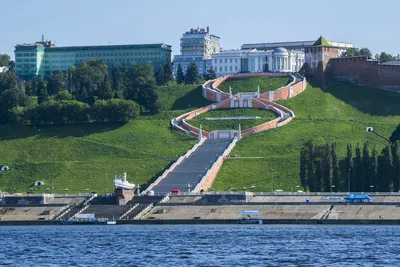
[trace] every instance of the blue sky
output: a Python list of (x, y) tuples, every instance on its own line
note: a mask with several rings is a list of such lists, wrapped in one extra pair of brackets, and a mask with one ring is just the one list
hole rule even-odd
[(223, 0), (203, 0), (199, 1), (179, 0), (160, 1), (152, 0), (116, 0), (112, 1), (100, 0), (70, 0), (66, 1), (48, 0), (35, 1), (29, 0), (1, 0), (0, 7), (2, 16), (0, 52), (13, 55), (14, 44), (40, 40), (42, 32), (46, 39), (55, 41), (57, 46), (115, 44), (155, 43), (162, 42), (173, 45), (173, 54), (179, 53), (179, 40), (184, 32), (191, 28), (210, 26), (211, 32), (221, 37), (222, 47), (226, 49), (238, 49), (243, 43), (306, 40), (316, 40), (321, 34), (329, 40), (351, 42), (357, 47), (369, 47), (374, 54), (383, 51), (393, 54), (400, 54), (400, 22), (398, 12), (400, 8), (400, 0), (362, 1), (339, 0), (333, 1), (322, 0), (284, 1), (254, 0), (249, 1)]

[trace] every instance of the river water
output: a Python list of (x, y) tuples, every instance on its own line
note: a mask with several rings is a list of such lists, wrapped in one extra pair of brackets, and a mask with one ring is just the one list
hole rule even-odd
[(0, 227), (0, 265), (19, 266), (325, 266), (400, 266), (400, 227), (394, 226), (311, 226), (221, 225), (174, 225), (172, 226), (32, 226)]

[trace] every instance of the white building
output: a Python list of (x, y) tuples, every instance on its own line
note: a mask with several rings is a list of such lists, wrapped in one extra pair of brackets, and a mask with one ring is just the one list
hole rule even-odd
[(304, 63), (304, 51), (298, 50), (288, 50), (281, 47), (271, 51), (259, 51), (255, 49), (251, 50), (233, 50), (212, 54), (212, 66), (216, 73), (217, 77), (242, 72), (240, 73), (283, 72), (298, 72)]
[(0, 73), (5, 72), (9, 71), (8, 70), (8, 67), (2, 66), (0, 66)]
[(210, 60), (213, 53), (220, 52), (220, 42), (219, 44), (220, 37), (210, 33), (209, 30), (209, 26), (205, 29), (201, 28), (193, 29), (184, 33), (180, 41), (180, 49), (181, 55), (174, 55), (174, 71), (175, 77), (177, 72), (179, 63), (182, 67), (185, 73), (187, 68), (192, 62), (196, 62), (200, 75), (205, 75), (210, 67), (211, 69), (211, 64)]

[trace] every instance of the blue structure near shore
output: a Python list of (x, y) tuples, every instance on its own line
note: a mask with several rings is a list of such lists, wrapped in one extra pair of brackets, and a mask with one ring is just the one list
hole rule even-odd
[(372, 202), (372, 198), (365, 194), (350, 194), (344, 198), (347, 202), (352, 203), (368, 202)]

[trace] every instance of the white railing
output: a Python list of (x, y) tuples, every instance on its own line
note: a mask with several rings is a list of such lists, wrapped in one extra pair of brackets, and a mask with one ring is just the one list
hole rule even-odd
[(138, 206), (139, 206), (139, 203), (137, 203), (137, 204), (133, 206), (129, 209), (123, 214), (120, 216), (118, 220), (121, 220), (134, 209)]
[(152, 204), (150, 204), (133, 218), (134, 220), (138, 220), (142, 218), (145, 215), (152, 209), (154, 205)]
[(76, 218), (75, 217), (75, 216), (81, 213), (89, 207), (89, 205), (85, 206), (71, 217), (70, 219)]

